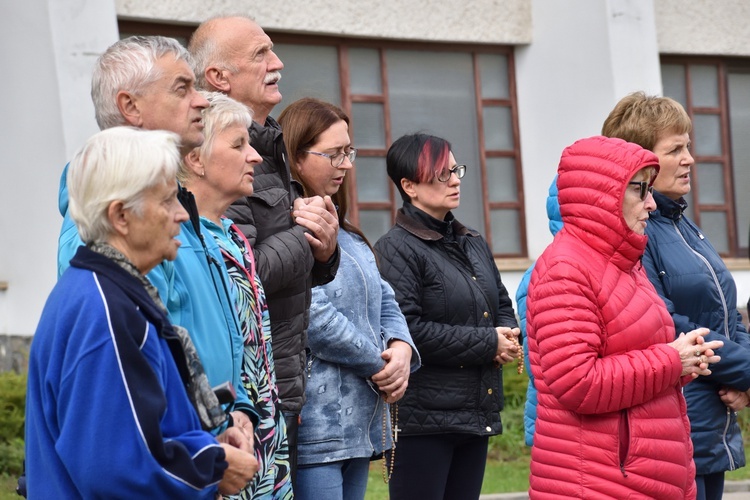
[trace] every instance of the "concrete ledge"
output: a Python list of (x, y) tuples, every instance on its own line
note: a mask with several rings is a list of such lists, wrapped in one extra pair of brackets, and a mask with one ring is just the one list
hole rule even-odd
[[(513, 493), (491, 494), (481, 495), (479, 500), (528, 500), (529, 496), (527, 492), (517, 492)], [(750, 492), (750, 480), (743, 480), (739, 481), (725, 481), (724, 493), (735, 493)], [(750, 498), (749, 494), (746, 498)]]
[(750, 492), (750, 480), (740, 480), (736, 481), (726, 481), (725, 483), (724, 492), (727, 493), (746, 492)]

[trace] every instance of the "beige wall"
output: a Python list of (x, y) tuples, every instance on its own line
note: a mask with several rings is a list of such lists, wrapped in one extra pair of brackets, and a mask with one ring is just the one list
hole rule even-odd
[(750, 0), (655, 0), (656, 20), (659, 51), (663, 54), (694, 54), (743, 56), (750, 56)]
[(252, 15), (265, 29), (335, 35), (435, 41), (477, 42), (499, 44), (525, 44), (531, 42), (531, 0), (439, 0), (287, 0), (281, 1), (211, 0), (116, 0), (118, 17), (130, 19), (142, 19), (199, 23), (212, 16), (242, 13)]

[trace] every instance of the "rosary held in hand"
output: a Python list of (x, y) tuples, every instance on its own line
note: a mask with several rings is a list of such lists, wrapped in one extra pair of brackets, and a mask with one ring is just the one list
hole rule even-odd
[(517, 372), (519, 375), (523, 373), (524, 367), (524, 356), (522, 347), (519, 342), (517, 337), (510, 333), (506, 333), (505, 335), (507, 339), (511, 341), (518, 349), (519, 356), (517, 362)]

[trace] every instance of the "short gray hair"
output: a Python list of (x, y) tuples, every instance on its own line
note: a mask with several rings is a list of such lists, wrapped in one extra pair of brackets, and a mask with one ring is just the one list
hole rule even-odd
[[(228, 128), (235, 125), (240, 125), (246, 128), (250, 127), (252, 123), (252, 112), (248, 107), (223, 93), (200, 91), (201, 95), (209, 102), (209, 106), (202, 111), (202, 116), (204, 128), (203, 132), (205, 139), (201, 146), (197, 148), (202, 159), (210, 154), (216, 135)], [(183, 183), (189, 180), (190, 173), (186, 165), (181, 163), (178, 174), (178, 180)]]
[(154, 63), (164, 55), (173, 54), (176, 60), (183, 60), (192, 67), (192, 58), (185, 48), (175, 39), (161, 36), (133, 36), (114, 43), (98, 58), (93, 71), (91, 94), (95, 109), (97, 123), (101, 129), (127, 124), (117, 106), (116, 97), (118, 92), (126, 91), (136, 95), (141, 94), (161, 76)]
[(142, 214), (143, 194), (158, 184), (174, 180), (181, 160), (179, 150), (180, 138), (176, 133), (165, 131), (151, 131), (130, 127), (114, 127), (99, 132), (91, 137), (75, 156), (68, 167), (67, 182), (69, 193), (69, 209), (83, 243), (106, 242), (113, 230), (108, 217), (108, 207), (114, 201), (121, 200), (126, 207), (134, 210), (136, 214)]

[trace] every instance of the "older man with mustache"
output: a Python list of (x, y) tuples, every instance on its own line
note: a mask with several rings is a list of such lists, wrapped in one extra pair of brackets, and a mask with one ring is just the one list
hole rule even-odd
[(328, 283), (334, 278), (339, 262), (337, 241), (338, 223), (334, 206), (329, 197), (301, 198), (301, 186), (291, 177), (281, 130), (278, 124), (269, 114), (282, 98), (278, 85), (284, 65), (274, 52), (272, 41), (257, 23), (246, 17), (221, 17), (208, 20), (199, 26), (191, 40), (189, 49), (195, 61), (195, 70), (198, 87), (222, 92), (248, 106), (253, 112), (253, 122), (249, 130), (251, 144), (263, 158), (263, 163), (255, 167), (254, 194), (236, 201), (226, 213), (245, 233), (253, 249), (258, 272), (267, 294), (278, 384), (289, 437), (290, 464), (294, 483), (297, 463), (297, 438), (300, 412), (304, 402), (305, 382), (304, 364), (312, 286)]

